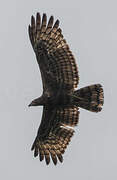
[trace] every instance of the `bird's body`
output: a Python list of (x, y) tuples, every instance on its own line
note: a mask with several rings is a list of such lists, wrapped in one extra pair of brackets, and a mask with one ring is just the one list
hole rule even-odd
[(76, 64), (75, 59), (70, 50), (68, 45), (65, 40), (59, 27), (59, 23), (58, 19), (53, 25), (53, 16), (51, 16), (47, 25), (47, 17), (44, 13), (41, 21), (41, 15), (37, 12), (36, 21), (32, 15), (31, 22), (31, 27), (29, 24), (29, 35), (32, 46), (36, 55), (37, 60), (41, 73), (43, 84), (43, 92), (42, 96), (32, 101), (29, 106), (43, 106), (43, 111), (42, 120), (35, 140), (31, 149), (34, 150), (34, 154), (35, 158), (39, 153), (40, 161), (42, 161), (45, 157), (46, 164), (50, 164), (50, 155), (55, 165), (57, 162), (57, 158), (60, 162), (64, 161), (62, 156), (74, 133), (73, 127), (78, 124), (79, 116), (79, 107), (86, 109), (93, 112), (97, 112), (101, 111), (103, 103), (103, 90), (101, 84), (96, 84), (89, 86), (76, 90), (79, 80), (78, 69)]

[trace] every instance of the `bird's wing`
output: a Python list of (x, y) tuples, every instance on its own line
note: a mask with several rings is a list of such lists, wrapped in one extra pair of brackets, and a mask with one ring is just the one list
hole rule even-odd
[(75, 59), (71, 52), (67, 43), (62, 34), (62, 31), (59, 27), (59, 20), (58, 20), (54, 23), (53, 24), (54, 20), (53, 16), (51, 16), (47, 24), (47, 17), (44, 13), (41, 21), (41, 17), (39, 13), (37, 13), (36, 17), (36, 21), (32, 15), (31, 21), (31, 25), (29, 25), (29, 35), (32, 46), (36, 54), (37, 60), (40, 67), (42, 78), (43, 83), (43, 87), (46, 88), (46, 86), (49, 86), (53, 88), (55, 87), (59, 87), (59, 84), (64, 83), (63, 88), (67, 90), (76, 88), (78, 84), (79, 79), (77, 66), (75, 60)]
[(43, 112), (42, 120), (38, 131), (37, 136), (33, 144), (32, 149), (33, 151), (34, 149), (34, 155), (35, 157), (39, 155), (40, 161), (42, 161), (45, 157), (46, 164), (49, 164), (50, 162), (50, 156), (52, 159), (54, 164), (56, 165), (57, 163), (57, 159), (61, 162), (63, 161), (63, 157), (62, 155), (65, 151), (66, 148), (70, 141), (72, 136), (73, 136), (74, 132), (73, 128), (70, 128), (76, 126), (78, 123), (79, 117), (79, 113), (78, 108), (74, 106), (64, 107), (60, 107), (52, 109), (46, 106), (45, 105)]

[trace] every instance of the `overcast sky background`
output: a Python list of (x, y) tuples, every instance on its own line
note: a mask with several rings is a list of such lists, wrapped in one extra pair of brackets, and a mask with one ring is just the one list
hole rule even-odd
[[(75, 1), (61, 0), (45, 0), (22, 0), (18, 1), (14, 0), (1, 0), (0, 7), (0, 117), (0, 179), (5, 180), (25, 180), (48, 179), (55, 180), (65, 179), (69, 180), (73, 179), (86, 180), (117, 180), (117, 107), (117, 62), (117, 0), (79, 0)], [(52, 162), (48, 167), (43, 160), (42, 164), (38, 159), (33, 157), (33, 154), (30, 150), (32, 144), (35, 138), (39, 124), (41, 120), (42, 111), (42, 107), (28, 108), (28, 104), (35, 98), (41, 95), (42, 91), (42, 85), (41, 78), (35, 56), (30, 43), (27, 30), (31, 15), (35, 15), (37, 11), (47, 13), (48, 17), (52, 15), (60, 20), (60, 26), (63, 30), (63, 34), (75, 56), (79, 69), (80, 77), (80, 82), (79, 87), (83, 87), (95, 83), (101, 83), (104, 88), (105, 102), (102, 112), (97, 114), (89, 112), (85, 110), (80, 109), (80, 120), (74, 136), (64, 155), (64, 163), (54, 166)]]

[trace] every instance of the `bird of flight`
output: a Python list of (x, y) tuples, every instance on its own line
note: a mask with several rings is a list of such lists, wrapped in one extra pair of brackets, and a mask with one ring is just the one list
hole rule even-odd
[(62, 34), (62, 30), (59, 27), (59, 19), (54, 22), (54, 18), (52, 15), (47, 22), (47, 17), (44, 13), (41, 19), (40, 13), (37, 13), (36, 18), (31, 17), (31, 25), (29, 25), (29, 36), (41, 73), (42, 80), (43, 84), (43, 92), (42, 96), (32, 101), (28, 106), (43, 106), (43, 113), (41, 123), (38, 130), (36, 138), (32, 146), (32, 150), (34, 150), (34, 155), (35, 157), (39, 155), (40, 161), (45, 160), (48, 165), (51, 158), (56, 166), (58, 160), (63, 163), (63, 155), (74, 133), (73, 127), (78, 124), (79, 116), (79, 107), (93, 112), (97, 112), (101, 111), (104, 99), (102, 86), (100, 84), (96, 84), (92, 85), (76, 90), (79, 80), (78, 69), (76, 64), (75, 59), (67, 43)]

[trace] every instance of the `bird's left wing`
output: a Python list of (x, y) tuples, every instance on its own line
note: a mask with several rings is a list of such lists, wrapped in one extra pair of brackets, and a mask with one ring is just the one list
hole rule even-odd
[(33, 151), (34, 149), (34, 155), (35, 157), (39, 155), (40, 161), (42, 161), (45, 157), (46, 164), (49, 164), (50, 162), (50, 156), (52, 159), (54, 164), (56, 165), (57, 163), (57, 159), (61, 162), (63, 162), (63, 158), (62, 155), (65, 151), (66, 148), (70, 141), (72, 136), (73, 136), (74, 132), (73, 128), (70, 128), (77, 125), (79, 118), (79, 113), (78, 108), (74, 106), (67, 107), (60, 107), (52, 109), (46, 106), (45, 105), (43, 112), (42, 120), (38, 131), (37, 136), (33, 144), (32, 149)]
[(32, 15), (31, 21), (31, 25), (29, 25), (29, 35), (32, 46), (36, 54), (38, 64), (39, 64), (40, 69), (42, 77), (43, 84), (43, 88), (46, 89), (49, 87), (54, 91), (60, 87), (58, 86), (62, 83), (63, 84), (62, 88), (66, 90), (72, 90), (77, 87), (79, 79), (77, 66), (75, 60), (75, 59), (67, 43), (62, 34), (62, 30), (59, 27), (59, 20), (58, 20), (53, 24), (54, 20), (54, 16), (51, 16), (47, 24), (47, 18), (46, 14), (43, 14), (42, 20), (39, 13), (37, 13), (36, 20)]

